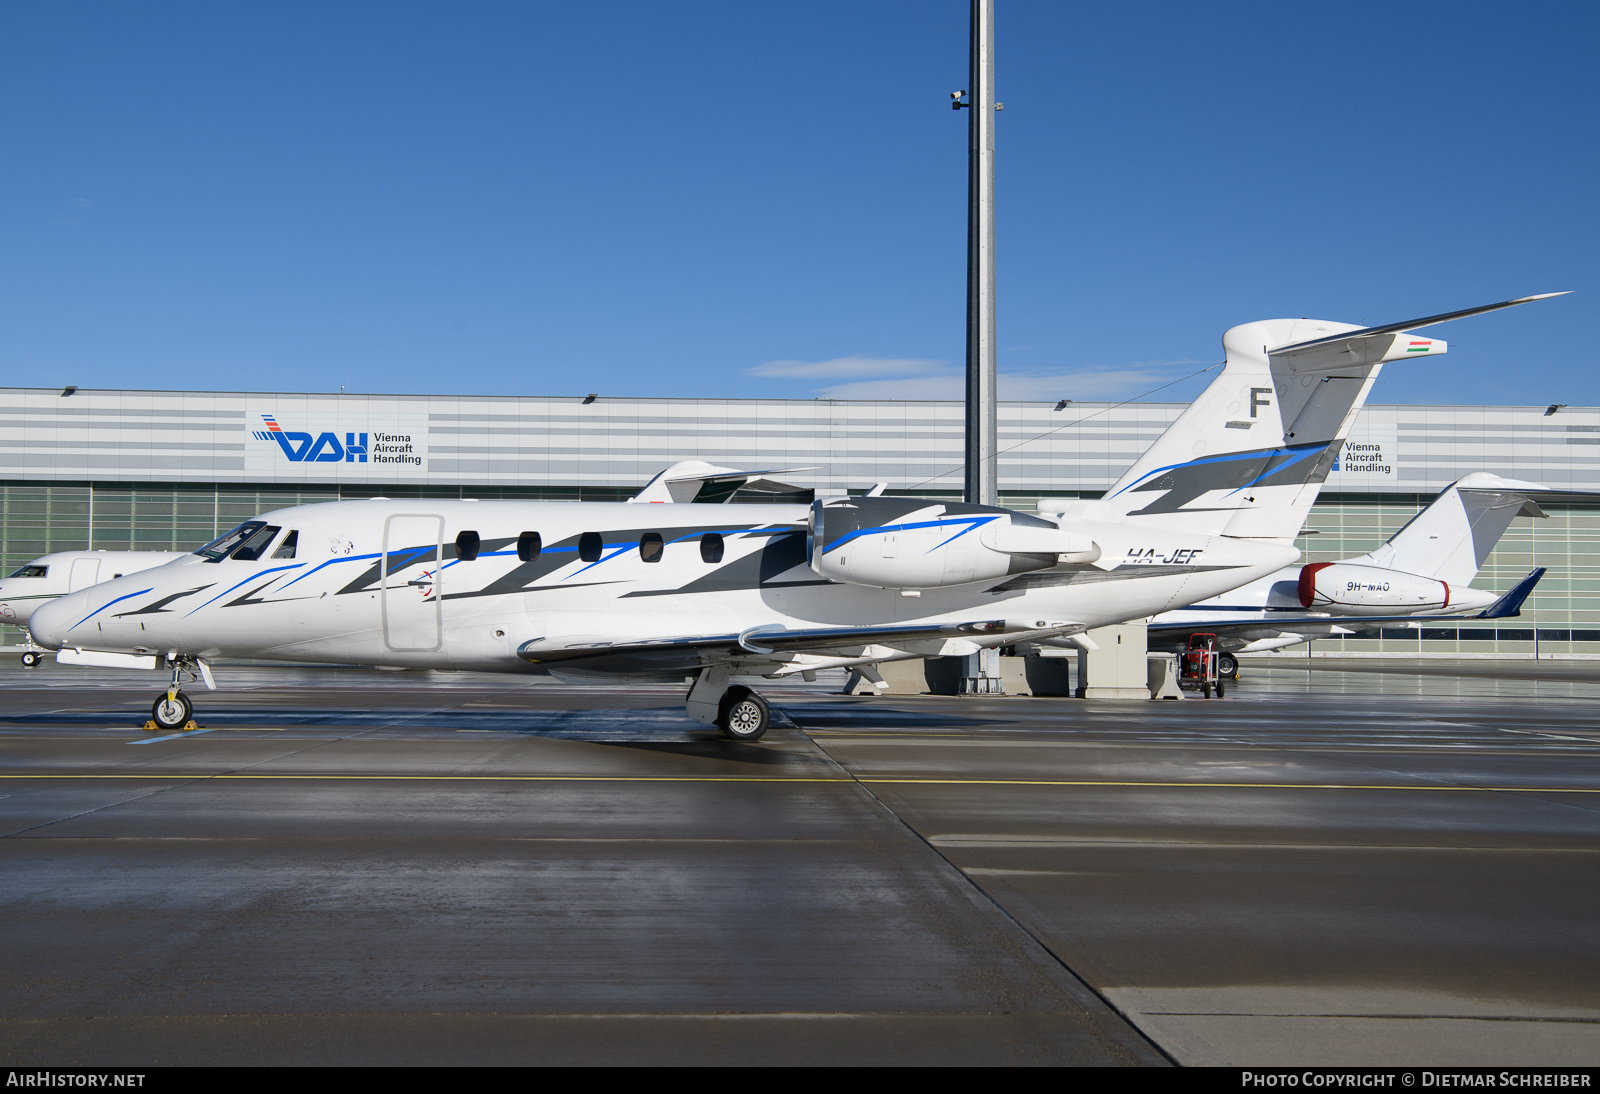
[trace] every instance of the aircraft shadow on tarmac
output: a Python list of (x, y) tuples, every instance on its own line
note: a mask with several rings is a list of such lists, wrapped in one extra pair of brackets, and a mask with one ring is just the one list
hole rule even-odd
[[(617, 708), (549, 710), (475, 710), (456, 707), (443, 710), (415, 710), (340, 708), (312, 710), (301, 707), (216, 707), (196, 712), (201, 728), (242, 730), (266, 728), (440, 729), (512, 733), (550, 738), (673, 748), (715, 745), (725, 750), (732, 742), (715, 742), (716, 730), (688, 719), (680, 705), (651, 708)], [(882, 700), (869, 703), (786, 703), (773, 707), (773, 727), (795, 729), (912, 730), (968, 728), (1005, 724), (1002, 720), (955, 716), (879, 705)], [(54, 711), (0, 716), (0, 725), (139, 729), (144, 711), (137, 709), (112, 711)]]
[(709, 730), (703, 739), (693, 741), (629, 740), (596, 737), (584, 739), (597, 744), (664, 755), (725, 762), (729, 761), (756, 766), (778, 767), (794, 769), (802, 758), (790, 750), (777, 750), (764, 747), (762, 742), (741, 742), (723, 739), (713, 730)]
[(869, 702), (784, 703), (782, 709), (799, 729), (905, 730), (918, 729), (963, 729), (1013, 724), (1007, 720), (980, 717), (968, 712), (959, 716), (935, 713), (927, 710), (903, 709), (882, 705), (884, 699), (874, 699)]
[[(198, 709), (196, 719), (203, 728), (247, 730), (252, 728), (329, 727), (372, 729), (437, 728), (530, 734), (548, 737), (579, 739), (614, 739), (627, 736), (646, 741), (658, 739), (664, 734), (703, 734), (716, 732), (687, 718), (680, 707), (633, 709), (525, 710), (484, 711), (455, 708), (440, 710), (260, 708), (228, 708)], [(138, 728), (143, 710), (122, 711), (74, 711), (0, 716), (0, 724), (41, 726), (120, 727)]]

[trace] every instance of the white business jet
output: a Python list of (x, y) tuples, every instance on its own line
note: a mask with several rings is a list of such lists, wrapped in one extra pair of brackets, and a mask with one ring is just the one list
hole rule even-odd
[[(45, 651), (33, 643), (27, 624), (34, 610), (46, 602), (93, 585), (168, 563), (189, 552), (78, 551), (53, 553), (34, 559), (0, 581), (0, 622), (24, 627), (25, 640), (20, 658), (24, 667), (38, 666)], [(799, 487), (768, 478), (773, 475), (815, 470), (813, 466), (749, 472), (696, 460), (679, 461), (656, 476), (629, 501), (636, 504), (678, 502), (717, 503), (752, 500), (772, 500), (779, 496), (810, 493)]]
[(1238, 672), (1235, 654), (1280, 649), (1317, 638), (1353, 634), (1389, 623), (1410, 624), (1420, 618), (1476, 613), (1474, 619), (1514, 618), (1546, 570), (1539, 567), (1502, 595), (1469, 587), (1511, 522), (1518, 516), (1545, 517), (1540, 502), (1600, 502), (1600, 492), (1557, 489), (1477, 471), (1456, 481), (1375, 551), (1339, 561), (1292, 566), (1223, 595), (1157, 616), (1149, 624), (1148, 639), (1151, 650), (1182, 650), (1195, 632), (1216, 634), (1223, 652), (1218, 667), (1227, 676)]
[[(0, 580), (0, 622), (26, 628), (33, 612), (40, 606), (69, 593), (85, 589), (98, 583), (153, 568), (183, 557), (184, 552), (136, 552), (79, 551), (52, 553), (36, 558)], [(37, 666), (44, 651), (33, 643), (30, 636), (23, 646), (21, 661), (27, 667)]]
[(162, 729), (186, 725), (193, 707), (178, 687), (185, 674), (211, 682), (209, 659), (231, 657), (550, 674), (563, 679), (694, 680), (685, 701), (690, 716), (742, 741), (761, 737), (771, 717), (765, 700), (733, 677), (785, 677), (901, 659), (961, 655), (1020, 642), (1090, 644), (1082, 632), (1202, 600), (1278, 571), (1300, 556), (1292, 543), (1383, 362), (1445, 352), (1443, 341), (1416, 338), (1408, 329), (1523, 303), (1517, 300), (1380, 328), (1294, 319), (1249, 323), (1226, 332), (1224, 370), (1103, 499), (1068, 505), (1051, 520), (998, 507), (903, 497), (824, 498), (809, 506), (365, 500), (307, 505), (263, 514), (177, 562), (58, 599), (33, 614), (33, 634), (63, 662), (172, 669), (171, 684), (152, 709)]

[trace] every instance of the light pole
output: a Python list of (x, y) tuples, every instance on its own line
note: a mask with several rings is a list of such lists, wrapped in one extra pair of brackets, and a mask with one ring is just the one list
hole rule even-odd
[[(952, 109), (969, 109), (969, 161), (964, 499), (971, 504), (998, 505), (998, 452), (994, 238), (993, 207), (995, 112), (993, 65), (993, 0), (971, 0), (969, 91), (952, 94)], [(965, 659), (961, 689), (962, 694), (1004, 694), (998, 649), (986, 649)]]
[(993, 0), (971, 0), (969, 91), (953, 94), (952, 109), (969, 109), (969, 127), (966, 370), (966, 454), (964, 497), (968, 503), (998, 505), (995, 280), (993, 202), (996, 103), (994, 97), (993, 50)]

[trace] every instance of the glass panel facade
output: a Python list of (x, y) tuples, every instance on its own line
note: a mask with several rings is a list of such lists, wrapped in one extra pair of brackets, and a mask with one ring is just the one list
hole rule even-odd
[[(0, 388), (0, 564), (7, 572), (45, 553), (64, 550), (190, 550), (264, 511), (305, 503), (382, 496), (398, 499), (622, 500), (674, 461), (692, 459), (745, 468), (805, 468), (778, 477), (805, 490), (858, 493), (881, 481), (889, 494), (957, 499), (962, 478), (964, 409), (954, 401), (872, 401), (340, 395), (245, 392), (174, 392)], [(1478, 470), (1562, 488), (1600, 491), (1600, 408), (1592, 407), (1370, 406), (1354, 422), (1347, 451), (1360, 456), (1335, 464), (1308, 526), (1320, 534), (1300, 539), (1307, 563), (1350, 557), (1378, 546), (1449, 483)], [(1399, 627), (1316, 642), (1315, 653), (1435, 652), (1445, 655), (1600, 655), (1600, 506), (1544, 506), (1551, 519), (1516, 519), (1474, 585), (1503, 592), (1538, 564), (1550, 570), (1519, 618), (1492, 623), (1456, 620), (1420, 631)], [(1001, 504), (1030, 512), (1041, 498), (1098, 497), (1185, 409), (1176, 403), (1070, 403), (1064, 401), (1004, 402), (999, 407)], [(6, 628), (0, 641), (15, 642), (16, 628)]]

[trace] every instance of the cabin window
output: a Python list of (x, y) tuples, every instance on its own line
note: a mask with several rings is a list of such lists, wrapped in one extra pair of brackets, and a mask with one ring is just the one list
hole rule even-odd
[(517, 538), (517, 556), (520, 561), (525, 562), (531, 561), (540, 555), (542, 548), (542, 540), (539, 532), (532, 531), (524, 531)]
[(639, 544), (639, 551), (641, 559), (647, 563), (658, 563), (663, 556), (664, 544), (663, 538), (659, 533), (647, 532), (641, 538)]
[(266, 524), (261, 521), (251, 521), (244, 523), (200, 548), (194, 553), (203, 557), (212, 562), (219, 562)]
[(700, 552), (702, 560), (706, 563), (711, 564), (722, 562), (724, 548), (722, 534), (713, 532), (703, 534), (700, 540)]
[(455, 540), (456, 558), (461, 561), (471, 561), (476, 559), (480, 553), (481, 539), (478, 532), (469, 530), (460, 532)]
[(586, 562), (595, 562), (600, 560), (603, 550), (603, 543), (601, 535), (595, 532), (586, 532), (581, 534), (579, 538), (578, 551), (580, 559)]
[(236, 560), (247, 561), (255, 561), (262, 555), (281, 530), (279, 526), (265, 526), (259, 528), (244, 540), (232, 553), (230, 557)]
[(8, 576), (12, 578), (41, 578), (47, 576), (48, 570), (48, 565), (39, 565), (29, 564), (23, 566)]
[(290, 530), (271, 556), (274, 559), (284, 559), (291, 560), (296, 557), (298, 530)]

